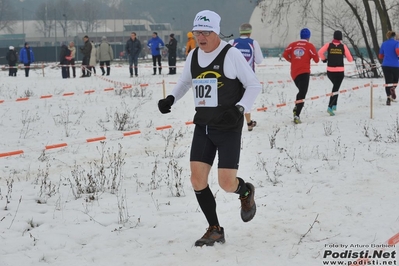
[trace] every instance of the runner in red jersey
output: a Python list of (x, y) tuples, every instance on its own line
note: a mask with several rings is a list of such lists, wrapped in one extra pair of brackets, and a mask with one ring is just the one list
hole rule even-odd
[[(303, 28), (300, 32), (300, 36), (301, 40), (292, 43), (288, 45), (283, 54), (283, 56), (287, 61), (291, 63), (291, 76), (295, 83), (299, 91), (296, 97), (296, 101), (300, 100), (305, 99), (308, 90), (310, 75), (310, 62), (312, 58), (315, 63), (319, 63), (319, 57), (316, 50), (315, 46), (311, 43), (309, 41), (311, 34), (310, 30), (307, 28)], [(301, 123), (300, 116), (301, 111), (304, 105), (304, 102), (297, 102), (295, 106), (293, 110), (294, 119), (294, 123), (298, 124)]]

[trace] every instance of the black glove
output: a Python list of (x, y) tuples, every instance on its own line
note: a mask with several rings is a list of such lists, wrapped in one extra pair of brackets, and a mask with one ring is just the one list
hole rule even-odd
[(173, 105), (175, 98), (174, 96), (170, 95), (169, 95), (164, 99), (159, 100), (158, 105), (158, 107), (161, 113), (164, 114), (171, 112), (171, 106)]
[[(237, 105), (225, 111), (223, 115), (223, 119), (226, 123), (231, 124), (236, 124), (243, 115), (243, 113), (244, 111), (242, 106), (238, 105)], [(243, 110), (240, 110), (241, 109)]]
[(323, 63), (327, 63), (328, 61), (328, 59), (326, 59), (322, 60)]

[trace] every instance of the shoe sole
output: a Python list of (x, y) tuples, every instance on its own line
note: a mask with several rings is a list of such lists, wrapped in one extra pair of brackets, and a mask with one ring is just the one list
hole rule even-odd
[(214, 246), (215, 243), (223, 244), (225, 243), (225, 239), (223, 238), (224, 239), (214, 241), (214, 242), (207, 243), (203, 243), (199, 244), (195, 243), (194, 246), (198, 247), (209, 246)]

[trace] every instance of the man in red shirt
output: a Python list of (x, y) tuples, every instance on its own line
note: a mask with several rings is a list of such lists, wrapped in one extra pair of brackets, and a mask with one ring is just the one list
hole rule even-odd
[(293, 110), (294, 119), (294, 123), (298, 124), (301, 123), (300, 116), (301, 111), (304, 105), (303, 101), (299, 101), (305, 99), (308, 90), (310, 75), (310, 62), (312, 58), (315, 63), (319, 63), (319, 57), (316, 50), (315, 46), (311, 43), (309, 41), (311, 34), (310, 30), (307, 28), (303, 28), (300, 32), (300, 36), (301, 40), (292, 43), (288, 45), (283, 54), (283, 56), (287, 61), (291, 63), (291, 76), (295, 83), (299, 91), (296, 97), (296, 104)]

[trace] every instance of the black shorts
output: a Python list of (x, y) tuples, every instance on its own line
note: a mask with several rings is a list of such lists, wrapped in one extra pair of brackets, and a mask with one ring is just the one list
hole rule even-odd
[(227, 131), (222, 131), (208, 128), (208, 126), (196, 125), (194, 131), (190, 156), (190, 161), (197, 161), (206, 163), (212, 166), (216, 155), (216, 151), (218, 151), (218, 168), (238, 169), (239, 163), (241, 139), (241, 132)]

